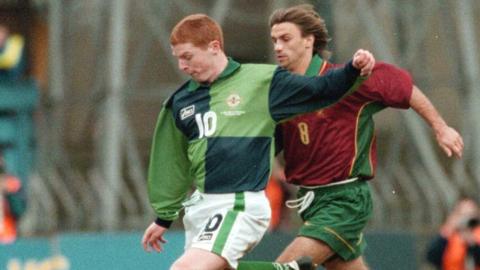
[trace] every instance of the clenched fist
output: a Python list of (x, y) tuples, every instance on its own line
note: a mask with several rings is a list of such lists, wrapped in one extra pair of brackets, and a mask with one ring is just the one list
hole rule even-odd
[(354, 54), (353, 59), (353, 66), (356, 68), (361, 70), (360, 75), (362, 76), (366, 76), (370, 75), (372, 71), (375, 64), (375, 59), (373, 55), (373, 54), (366, 50), (360, 49)]

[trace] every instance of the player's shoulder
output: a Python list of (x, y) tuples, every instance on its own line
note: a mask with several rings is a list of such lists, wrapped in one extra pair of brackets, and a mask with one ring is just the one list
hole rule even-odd
[[(376, 63), (373, 70), (381, 70), (379, 71), (388, 70), (399, 70), (403, 69), (395, 65), (386, 62), (378, 61), (380, 62), (376, 62)], [(328, 62), (327, 61), (325, 70), (329, 71), (327, 70), (342, 68), (346, 65), (342, 63), (336, 63)]]
[(181, 95), (187, 91), (188, 91), (189, 84), (191, 83), (191, 80), (188, 80), (185, 82), (177, 89), (166, 99), (164, 100), (163, 105), (164, 107), (169, 108), (172, 106), (173, 102), (175, 96)]
[(403, 71), (404, 69), (396, 65), (389, 63), (380, 61), (375, 64), (373, 71)]
[(368, 80), (370, 81), (379, 80), (396, 80), (394, 81), (401, 80), (410, 80), (411, 75), (409, 71), (396, 65), (384, 62), (377, 62), (374, 67), (373, 71)]
[(275, 76), (277, 69), (278, 71), (278, 66), (270, 64), (254, 63), (248, 63), (246, 64), (241, 64), (241, 65), (237, 72), (237, 76), (241, 78), (241, 83), (247, 83), (272, 80)]
[[(386, 62), (383, 62), (379, 61), (381, 62), (376, 62), (376, 63), (373, 70), (383, 71), (396, 70), (403, 70), (403, 69), (397, 66)], [(335, 63), (327, 62), (324, 70), (327, 71), (335, 69), (342, 68), (346, 65), (342, 63)]]
[(254, 63), (249, 63), (245, 64), (241, 64), (241, 66), (240, 70), (244, 71), (261, 72), (271, 72), (277, 69), (279, 67), (277, 66), (272, 64)]

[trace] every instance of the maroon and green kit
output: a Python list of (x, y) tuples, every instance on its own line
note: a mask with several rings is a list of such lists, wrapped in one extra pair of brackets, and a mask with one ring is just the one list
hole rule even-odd
[[(288, 182), (298, 185), (311, 186), (323, 185), (355, 177), (366, 180), (374, 177), (376, 162), (376, 150), (373, 115), (385, 108), (390, 107), (408, 109), (413, 87), (411, 75), (406, 71), (395, 66), (380, 62), (375, 65), (372, 75), (361, 85), (357, 91), (331, 106), (318, 111), (298, 116), (278, 126), (277, 131), (277, 142), (283, 147), (286, 164), (285, 171)], [(310, 76), (322, 75), (326, 72), (339, 66), (324, 61), (319, 56), (314, 56), (305, 75)]]

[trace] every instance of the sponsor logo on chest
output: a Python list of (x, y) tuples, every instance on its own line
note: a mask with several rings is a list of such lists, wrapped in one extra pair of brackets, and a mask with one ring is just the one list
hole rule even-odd
[(245, 113), (245, 111), (241, 110), (233, 110), (233, 109), (238, 107), (242, 102), (242, 99), (239, 94), (233, 93), (227, 97), (226, 102), (227, 105), (231, 110), (221, 112), (222, 115), (229, 116), (239, 116)]

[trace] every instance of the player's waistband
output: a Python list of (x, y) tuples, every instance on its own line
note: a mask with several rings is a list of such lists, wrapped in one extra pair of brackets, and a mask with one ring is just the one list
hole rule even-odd
[(203, 200), (214, 200), (218, 201), (227, 200), (235, 200), (235, 199), (248, 197), (249, 198), (264, 198), (266, 195), (264, 190), (258, 191), (245, 191), (229, 193), (204, 193), (197, 190), (181, 204), (186, 207), (196, 204)]
[(343, 181), (336, 182), (332, 185), (308, 186), (300, 186), (300, 194), (304, 194), (308, 192), (313, 192), (317, 196), (321, 196), (321, 195), (329, 193), (343, 190), (352, 188), (356, 186), (366, 185), (367, 181), (357, 178), (353, 178), (351, 179), (347, 179)]
[(353, 177), (355, 178), (351, 178), (340, 181), (338, 181), (323, 185), (309, 186), (299, 185), (299, 187), (307, 189), (328, 188), (327, 187), (342, 185), (344, 185), (350, 183), (355, 182), (360, 179), (357, 177)]
[(321, 196), (327, 193), (338, 190), (342, 190), (361, 185), (366, 184), (366, 182), (356, 177), (340, 181), (325, 185), (313, 186), (300, 186), (299, 195), (297, 199), (287, 201), (285, 205), (289, 208), (298, 208), (298, 212), (301, 213), (308, 208), (313, 201), (316, 196)]

